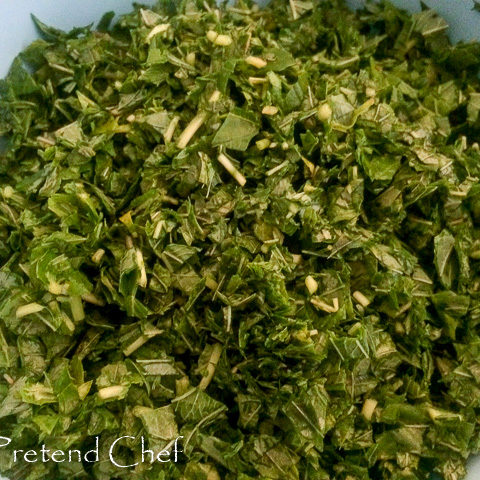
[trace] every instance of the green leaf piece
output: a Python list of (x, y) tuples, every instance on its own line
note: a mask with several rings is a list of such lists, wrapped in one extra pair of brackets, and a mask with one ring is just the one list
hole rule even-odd
[(224, 122), (215, 135), (212, 141), (212, 146), (222, 146), (233, 150), (244, 151), (248, 148), (251, 140), (258, 133), (259, 128), (255, 120), (251, 118), (248, 114), (239, 109), (238, 108), (228, 114)]

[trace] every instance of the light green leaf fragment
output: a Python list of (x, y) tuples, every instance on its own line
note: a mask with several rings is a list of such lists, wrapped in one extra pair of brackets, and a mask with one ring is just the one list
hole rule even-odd
[(247, 149), (251, 140), (259, 131), (259, 126), (255, 121), (248, 117), (240, 109), (236, 109), (228, 114), (224, 122), (216, 134), (212, 141), (212, 146), (222, 146), (229, 149), (243, 151)]

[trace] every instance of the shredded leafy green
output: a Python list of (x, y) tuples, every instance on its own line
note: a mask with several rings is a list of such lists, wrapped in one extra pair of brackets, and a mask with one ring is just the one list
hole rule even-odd
[[(369, 3), (359, 12), (351, 12), (341, 0), (275, 0), (263, 10), (248, 0), (218, 7), (213, 0), (161, 1), (152, 9), (139, 7), (110, 27), (114, 15), (107, 12), (95, 30), (90, 25), (65, 33), (33, 18), (41, 36), (16, 58), (6, 79), (0, 82), (0, 135), (9, 141), (0, 164), (0, 472), (12, 480), (74, 479), (203, 480), (427, 480), (433, 471), (445, 480), (463, 479), (466, 460), (480, 449), (480, 170), (480, 80), (480, 43), (449, 44), (446, 22), (430, 9), (411, 15), (387, 3)], [(141, 445), (165, 457), (180, 436), (182, 451), (177, 460), (142, 461)], [(29, 462), (14, 450), (39, 451), (42, 446), (50, 450), (46, 461)], [(83, 456), (57, 462), (52, 451), (75, 449)], [(98, 462), (82, 454), (95, 449), (98, 440)], [(115, 444), (115, 464), (108, 456)]]

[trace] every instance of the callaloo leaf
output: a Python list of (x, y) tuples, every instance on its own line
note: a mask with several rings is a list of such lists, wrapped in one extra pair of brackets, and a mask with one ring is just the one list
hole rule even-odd
[(42, 37), (46, 40), (51, 41), (55, 41), (59, 40), (63, 38), (71, 37), (75, 37), (80, 34), (84, 34), (90, 32), (91, 25), (84, 27), (77, 27), (73, 29), (68, 33), (48, 25), (39, 20), (36, 16), (32, 14), (32, 19), (35, 25)]
[[(367, 2), (360, 11), (351, 11), (343, 0), (274, 0), (261, 8), (248, 1), (230, 2), (161, 0), (151, 7), (137, 5), (126, 15), (105, 14), (97, 25), (64, 32), (35, 19), (39, 38), (14, 60), (8, 76), (0, 82), (0, 135), (7, 140), (0, 157), (0, 475), (10, 479), (147, 480), (431, 480), (432, 472), (445, 480), (464, 479), (468, 457), (478, 452), (480, 413), (480, 149), (478, 145), (480, 101), (480, 43), (449, 43), (447, 22), (425, 5), (413, 16), (387, 2)], [(60, 451), (70, 451), (73, 461), (56, 462)], [(90, 461), (98, 441), (99, 459)]]
[(454, 252), (455, 238), (447, 231), (445, 229), (442, 233), (435, 237), (434, 243), (435, 247), (435, 265), (441, 282), (446, 288), (450, 288), (451, 286), (454, 275), (454, 268), (455, 268), (453, 252)]
[(245, 112), (239, 109), (235, 109), (227, 115), (225, 120), (215, 135), (212, 141), (212, 146), (222, 146), (230, 149), (243, 151), (247, 149), (252, 138), (258, 133), (259, 129), (256, 120)]
[(281, 71), (287, 69), (295, 64), (295, 59), (289, 51), (279, 48), (273, 48), (266, 50), (265, 55), (269, 61), (266, 68), (273, 71)]

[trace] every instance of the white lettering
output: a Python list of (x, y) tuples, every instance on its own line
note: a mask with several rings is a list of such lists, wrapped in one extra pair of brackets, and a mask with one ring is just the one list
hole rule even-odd
[(4, 447), (10, 444), (12, 440), (9, 438), (0, 436), (0, 442), (3, 441), (7, 442), (6, 443), (0, 444), (0, 448), (3, 447)]
[(24, 452), (23, 450), (14, 450), (14, 462), (17, 462), (17, 453)]
[[(37, 462), (37, 458), (36, 458), (38, 454), (37, 452), (33, 450), (28, 450), (30, 451), (25, 452), (24, 456), (24, 460), (29, 463), (35, 463)], [(32, 460), (30, 460), (26, 457), (34, 457), (32, 456), (36, 457)]]
[(160, 457), (165, 456), (170, 457), (170, 452), (167, 450), (162, 450), (162, 451), (158, 453), (157, 457), (157, 461), (164, 463), (170, 462), (170, 458), (168, 458), (165, 460), (164, 460)]
[(128, 436), (124, 436), (115, 440), (111, 445), (109, 452), (109, 458), (112, 464), (119, 468), (128, 468), (133, 467), (138, 465), (138, 462), (134, 464), (130, 465), (124, 465), (118, 464), (115, 460), (113, 456), (113, 451), (115, 447), (116, 444), (121, 440), (125, 438), (135, 439), (134, 438), (136, 437)]
[(41, 449), (42, 457), (42, 462), (46, 463), (47, 461), (48, 463), (49, 459), (47, 456), (49, 452), (49, 450), (45, 448), (45, 445), (43, 444)]
[[(96, 440), (96, 448), (89, 451), (85, 453), (84, 458), (85, 461), (91, 463), (100, 461), (99, 460), (99, 438), (97, 435)], [(88, 460), (87, 456), (93, 452), (95, 455), (95, 459), (93, 460)]]
[(180, 436), (176, 438), (174, 445), (174, 455), (175, 453), (174, 460), (175, 464), (178, 460), (178, 453), (182, 453), (184, 451), (182, 450), (178, 450), (178, 446), (177, 444), (179, 440), (184, 438), (184, 436)]
[[(61, 463), (65, 461), (64, 456), (65, 456), (65, 452), (61, 450), (57, 450), (52, 453), (51, 456), (52, 461), (56, 463)], [(54, 458), (58, 455), (59, 455), (63, 456), (61, 460)]]
[(145, 463), (145, 455), (148, 454), (150, 455), (150, 463), (153, 463), (154, 461), (154, 452), (151, 450), (145, 450), (145, 440), (143, 436), (141, 437), (142, 453), (142, 463)]
[[(72, 454), (74, 454), (74, 453), (78, 456), (78, 460), (75, 460), (77, 462), (81, 463), (82, 459), (81, 458), (81, 452), (78, 450), (69, 450), (69, 463), (73, 462), (74, 460), (72, 460)], [(86, 461), (88, 461), (87, 459)]]

